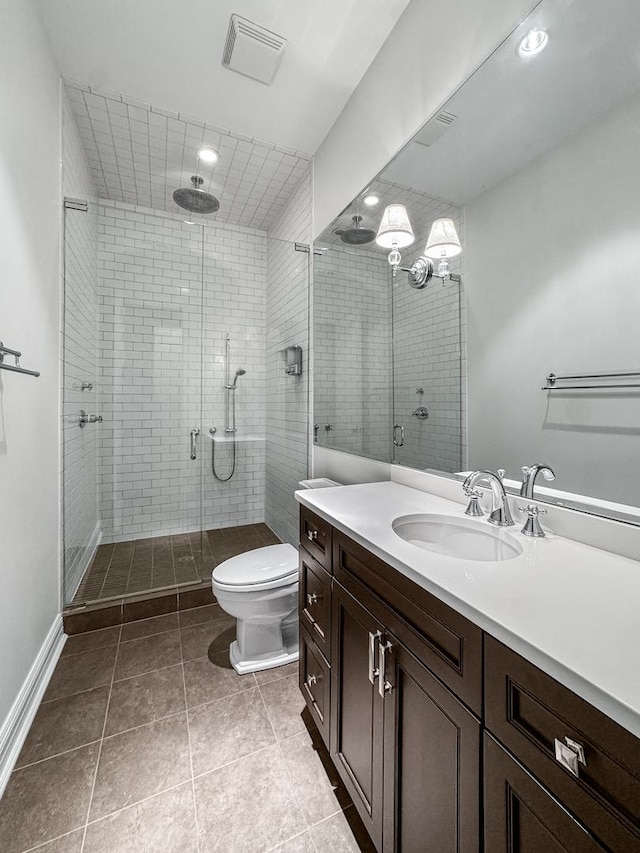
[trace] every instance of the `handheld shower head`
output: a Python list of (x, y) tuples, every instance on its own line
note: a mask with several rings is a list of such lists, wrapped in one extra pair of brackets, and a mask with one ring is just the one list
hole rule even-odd
[(242, 368), (238, 368), (240, 369), (236, 370), (232, 384), (224, 386), (227, 390), (235, 390), (238, 377), (246, 374), (246, 370)]

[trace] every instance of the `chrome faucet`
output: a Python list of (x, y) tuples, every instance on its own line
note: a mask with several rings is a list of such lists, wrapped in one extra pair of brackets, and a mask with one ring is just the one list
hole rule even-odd
[(522, 474), (522, 485), (520, 491), (520, 495), (530, 499), (534, 499), (534, 492), (535, 482), (538, 474), (542, 473), (546, 481), (551, 481), (555, 479), (555, 473), (552, 468), (545, 463), (535, 463), (530, 466), (524, 466), (521, 468)]
[(463, 490), (467, 496), (471, 496), (477, 483), (485, 479), (490, 485), (492, 493), (492, 505), (488, 520), (492, 524), (499, 526), (511, 526), (515, 523), (512, 518), (504, 486), (500, 477), (496, 474), (487, 470), (478, 470), (469, 475), (463, 485)]

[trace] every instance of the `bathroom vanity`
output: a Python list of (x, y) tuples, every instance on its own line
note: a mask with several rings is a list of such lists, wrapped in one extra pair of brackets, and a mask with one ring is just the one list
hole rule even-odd
[(518, 544), (520, 555), (501, 561), (461, 559), (422, 550), (394, 533), (392, 520), (403, 513), (433, 513), (464, 521), (464, 505), (392, 482), (297, 493), (300, 509), (300, 687), (312, 717), (378, 851), (487, 853), (567, 851), (640, 851), (640, 690), (637, 664), (640, 632), (634, 613), (640, 591), (640, 570), (636, 562), (552, 535), (540, 541), (526, 540), (515, 526), (507, 535)]

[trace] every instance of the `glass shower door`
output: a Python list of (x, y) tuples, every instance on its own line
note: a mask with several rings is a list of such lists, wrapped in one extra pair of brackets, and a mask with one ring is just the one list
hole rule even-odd
[[(65, 237), (65, 448), (83, 441), (83, 481), (95, 496), (96, 533), (78, 567), (79, 584), (66, 583), (66, 604), (113, 599), (200, 582), (201, 553), (201, 449), (202, 355), (202, 272), (203, 228), (176, 218), (98, 204), (97, 269), (95, 293), (89, 308), (95, 315), (94, 362), (87, 360), (85, 373), (93, 385), (92, 391), (79, 392), (80, 375), (71, 371), (73, 346), (79, 338), (71, 295), (74, 289), (73, 262), (77, 238), (70, 214)], [(65, 452), (65, 556), (70, 532), (77, 523), (75, 468), (70, 464), (71, 454)], [(81, 430), (74, 421), (75, 410), (82, 401), (77, 394), (91, 394), (91, 409), (99, 410), (103, 422), (89, 424)], [(88, 215), (73, 210), (73, 219)]]

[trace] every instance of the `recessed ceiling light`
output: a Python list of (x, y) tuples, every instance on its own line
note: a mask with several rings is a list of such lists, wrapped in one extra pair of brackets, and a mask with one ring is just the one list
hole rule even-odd
[(541, 52), (546, 46), (548, 42), (548, 34), (543, 30), (538, 30), (532, 29), (526, 34), (520, 42), (518, 48), (518, 53), (522, 58), (527, 58)]
[(367, 195), (363, 200), (364, 204), (371, 207), (376, 206), (379, 202), (379, 196), (373, 195)]
[(210, 164), (214, 164), (220, 158), (217, 152), (210, 148), (206, 148), (201, 148), (198, 152), (199, 159), (206, 163)]

